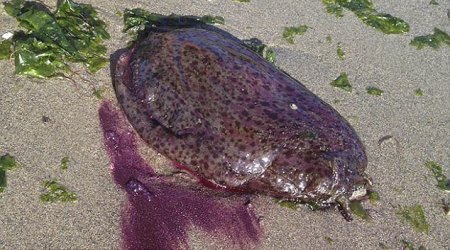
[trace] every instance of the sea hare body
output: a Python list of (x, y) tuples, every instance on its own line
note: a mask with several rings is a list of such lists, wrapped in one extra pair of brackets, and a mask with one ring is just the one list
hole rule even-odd
[(115, 67), (114, 84), (118, 99), (129, 120), (140, 136), (153, 148), (170, 159), (178, 163), (197, 176), (225, 189), (264, 193), (284, 200), (312, 202), (322, 207), (337, 204), (347, 220), (351, 218), (348, 211), (348, 200), (363, 198), (370, 183), (363, 172), (368, 162), (361, 142), (353, 129), (331, 106), (321, 100), (300, 83), (265, 60), (247, 47), (238, 39), (210, 30), (191, 27), (152, 32), (129, 50), (120, 55)]

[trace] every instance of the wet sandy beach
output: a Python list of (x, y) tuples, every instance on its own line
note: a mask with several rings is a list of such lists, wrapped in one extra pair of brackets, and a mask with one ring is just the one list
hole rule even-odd
[[(443, 166), (444, 174), (450, 177), (450, 47), (417, 49), (409, 44), (413, 37), (432, 33), (435, 26), (450, 34), (449, 0), (438, 0), (439, 5), (430, 5), (428, 0), (373, 0), (377, 10), (399, 17), (410, 24), (410, 32), (398, 35), (387, 35), (364, 24), (352, 12), (346, 11), (341, 19), (327, 13), (322, 1), (273, 1), (253, 0), (249, 3), (240, 3), (229, 0), (167, 1), (136, 1), (112, 2), (103, 0), (81, 1), (92, 4), (107, 24), (111, 39), (107, 41), (109, 55), (126, 46), (128, 38), (122, 31), (122, 18), (115, 13), (128, 8), (141, 8), (161, 14), (201, 15), (218, 15), (224, 17), (226, 24), (218, 26), (241, 39), (258, 38), (273, 49), (277, 55), (277, 65), (333, 107), (351, 123), (365, 145), (369, 162), (366, 172), (373, 178), (374, 188), (380, 195), (380, 200), (374, 204), (367, 202), (363, 204), (372, 218), (370, 222), (357, 218), (347, 223), (336, 209), (313, 211), (303, 207), (296, 211), (278, 205), (269, 197), (259, 196), (252, 198), (252, 204), (261, 221), (262, 234), (259, 244), (252, 246), (257, 249), (382, 249), (384, 245), (389, 249), (401, 249), (405, 241), (431, 249), (447, 249), (450, 245), (450, 219), (442, 208), (442, 199), (450, 199), (450, 194), (438, 189), (432, 172), (424, 166), (427, 161), (434, 161)], [(104, 99), (119, 109), (112, 85), (108, 66), (92, 76), (82, 72), (71, 80), (60, 78), (43, 80), (14, 75), (13, 61), (2, 60), (0, 64), (0, 156), (8, 153), (15, 156), (21, 167), (7, 173), (8, 186), (0, 196), (0, 249), (121, 249), (121, 214), (127, 196), (113, 181), (110, 168), (110, 159), (105, 148), (98, 113), (101, 103), (92, 93), (92, 86), (105, 88)], [(43, 190), (41, 182), (55, 177), (78, 195), (78, 202), (47, 204), (40, 201), (39, 196)], [(225, 249), (236, 248), (219, 237), (210, 235), (197, 227), (189, 231), (189, 246), (193, 249)], [(398, 215), (401, 208), (422, 204), (430, 229), (428, 233), (418, 232)], [(138, 141), (140, 155), (158, 172), (165, 173), (172, 169), (170, 162), (147, 147), (143, 141)], [(284, 27), (306, 25), (311, 28), (304, 34), (296, 37), (294, 45), (289, 43), (282, 37)], [(0, 9), (0, 34), (17, 30), (17, 22)], [(329, 85), (342, 72), (347, 72), (353, 91), (349, 93)], [(380, 96), (368, 95), (366, 87), (378, 87), (385, 92)], [(60, 171), (62, 157), (70, 158), (68, 170)], [(345, 53), (345, 60), (339, 60), (336, 51), (339, 43)], [(45, 0), (46, 5), (54, 7), (56, 2)], [(415, 94), (417, 89), (424, 91), (422, 97)]]

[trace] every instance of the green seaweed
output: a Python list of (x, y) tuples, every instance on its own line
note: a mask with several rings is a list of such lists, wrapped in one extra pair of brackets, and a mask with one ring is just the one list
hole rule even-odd
[(337, 78), (330, 83), (331, 86), (335, 87), (340, 88), (348, 92), (352, 92), (352, 87), (349, 82), (347, 73), (343, 72), (337, 77)]
[(353, 214), (362, 219), (366, 221), (371, 221), (371, 218), (367, 211), (367, 210), (364, 209), (360, 201), (351, 201), (350, 204), (350, 210), (351, 210)]
[(199, 20), (205, 23), (210, 24), (225, 24), (225, 21), (223, 17), (219, 16), (203, 15)]
[(274, 201), (282, 207), (285, 207), (294, 210), (298, 210), (299, 206), (305, 206), (312, 210), (316, 210), (321, 207), (316, 203), (314, 202), (296, 201), (292, 201), (277, 199)]
[(69, 157), (65, 156), (66, 157), (63, 157), (61, 161), (60, 168), (62, 170), (67, 170), (69, 165), (70, 159), (69, 161)]
[(300, 26), (285, 27), (282, 35), (286, 40), (288, 43), (293, 44), (294, 44), (294, 40), (295, 36), (304, 34), (309, 28), (308, 26), (304, 25), (298, 25)]
[(429, 4), (430, 5), (439, 5), (439, 3), (435, 0), (431, 0)]
[(257, 53), (269, 62), (274, 63), (276, 62), (276, 53), (269, 47), (256, 38), (251, 38), (253, 39), (243, 40), (243, 43), (249, 48)]
[(16, 169), (18, 166), (15, 157), (12, 156), (8, 154), (6, 154), (0, 157), (0, 193), (4, 192), (7, 186), (7, 179), (6, 172), (12, 170)]
[(384, 92), (384, 91), (376, 87), (367, 87), (366, 89), (368, 94), (377, 96), (381, 96)]
[(12, 156), (8, 154), (6, 154), (0, 157), (0, 169), (7, 171), (8, 170), (13, 170), (17, 168), (18, 166), (16, 159)]
[(9, 40), (4, 40), (0, 42), (0, 60), (10, 59), (11, 55), (12, 40), (8, 39)]
[(233, 0), (234, 2), (247, 3), (248, 3), (252, 0)]
[(430, 227), (426, 219), (424, 210), (423, 209), (422, 205), (414, 205), (412, 206), (406, 207), (399, 210), (398, 213), (402, 218), (402, 219), (410, 224), (416, 231), (428, 233), (430, 229)]
[(332, 37), (331, 36), (327, 36), (326, 39), (326, 40), (328, 43), (332, 43)]
[(220, 16), (216, 16), (206, 15), (201, 17), (193, 16), (185, 16), (173, 14), (168, 15), (164, 15), (150, 12), (140, 8), (136, 8), (132, 9), (125, 9), (123, 16), (124, 23), (124, 27), (123, 32), (126, 32), (131, 38), (130, 44), (132, 44), (137, 40), (141, 39), (147, 35), (146, 30), (153, 27), (157, 27), (161, 26), (170, 27), (170, 26), (177, 27), (191, 27), (196, 25), (215, 24), (224, 24), (224, 18)]
[(433, 161), (427, 161), (425, 164), (426, 167), (431, 170), (438, 184), (437, 185), (438, 188), (447, 192), (450, 192), (450, 179), (447, 178), (443, 173), (443, 167), (437, 163)]
[(284, 207), (294, 210), (298, 210), (298, 206), (299, 204), (297, 202), (293, 201), (280, 200), (276, 202), (282, 207)]
[(403, 249), (412, 250), (414, 250), (414, 244), (410, 242), (405, 240), (401, 240), (402, 245)]
[(2, 169), (0, 169), (0, 193), (4, 192), (4, 191), (7, 186), (7, 184), (6, 171)]
[(334, 15), (339, 18), (343, 17), (343, 10), (346, 9), (353, 12), (359, 19), (367, 25), (373, 27), (378, 30), (384, 33), (389, 34), (396, 34), (405, 33), (409, 31), (409, 24), (401, 19), (385, 13), (380, 13), (375, 10), (373, 3), (369, 0), (322, 0), (327, 12)]
[(67, 188), (53, 179), (54, 180), (48, 180), (43, 182), (42, 184), (45, 190), (45, 192), (40, 195), (40, 200), (43, 202), (49, 203), (64, 202), (74, 202), (78, 200), (76, 193), (67, 190)]
[(450, 46), (450, 35), (449, 35), (445, 32), (437, 28), (434, 28), (434, 33), (432, 34), (422, 36), (418, 36), (413, 39), (410, 43), (410, 45), (415, 46), (419, 50), (428, 46), (434, 49), (439, 49), (443, 44), (449, 46)]
[(419, 88), (420, 89), (415, 89), (414, 92), (415, 95), (421, 97), (419, 96), (423, 96), (424, 95), (423, 91)]
[(369, 194), (369, 198), (368, 196), (369, 201), (373, 204), (379, 201), (380, 200), (380, 196), (378, 192), (372, 191)]
[(101, 43), (110, 37), (106, 30), (106, 24), (97, 17), (97, 13), (91, 5), (87, 4), (79, 4), (69, 0), (61, 0), (57, 1), (56, 10), (52, 12), (45, 6), (38, 2), (21, 0), (14, 0), (4, 3), (4, 8), (7, 13), (18, 21), (23, 30), (15, 32), (11, 40), (13, 49), (12, 54), (15, 59), (15, 74), (26, 75), (31, 77), (44, 78), (60, 75), (70, 70), (67, 62), (81, 63), (86, 67), (89, 72), (94, 73), (107, 64), (109, 60), (106, 57), (106, 47)]
[(93, 94), (96, 98), (100, 100), (103, 99), (103, 94), (106, 90), (106, 88), (104, 87), (98, 87), (100, 88), (96, 88), (93, 93)]
[(345, 53), (340, 44), (339, 42), (337, 48), (337, 53), (338, 59), (342, 61), (342, 59), (343, 61), (345, 57)]

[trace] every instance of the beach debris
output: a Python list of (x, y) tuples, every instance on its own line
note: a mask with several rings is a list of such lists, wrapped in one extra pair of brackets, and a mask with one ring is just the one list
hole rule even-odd
[(51, 121), (50, 117), (44, 115), (41, 117), (41, 121), (44, 123), (47, 123)]
[[(406, 240), (401, 240), (402, 249), (405, 250), (414, 250), (417, 248), (415, 248), (413, 243)], [(426, 248), (422, 245), (421, 245), (416, 249), (419, 250), (426, 250)]]
[(443, 173), (443, 167), (437, 163), (433, 161), (427, 161), (425, 164), (426, 167), (430, 170), (431, 170), (438, 184), (436, 185), (442, 190), (448, 192), (450, 192), (450, 179), (447, 178)]
[(354, 215), (355, 215), (365, 221), (371, 221), (372, 218), (370, 216), (366, 209), (362, 206), (361, 201), (354, 200), (356, 201), (350, 201), (350, 209)]
[(64, 156), (66, 157), (63, 157), (61, 161), (60, 168), (62, 170), (67, 170), (69, 165), (69, 163), (70, 161), (68, 156)]
[(375, 10), (374, 6), (371, 0), (321, 0), (326, 7), (326, 11), (331, 14), (333, 14), (337, 17), (340, 18), (344, 16), (343, 12), (345, 8), (346, 9), (353, 12), (359, 19), (367, 25), (372, 27), (384, 33), (389, 34), (396, 34), (405, 33), (409, 31), (409, 24), (401, 19), (385, 13), (381, 13)]
[(450, 202), (448, 200), (444, 199), (442, 199), (442, 207), (444, 210), (445, 214), (449, 217), (450, 217)]
[(5, 40), (7, 40), (13, 37), (14, 34), (11, 32), (7, 32), (3, 34), (1, 38)]
[(428, 233), (430, 229), (430, 226), (427, 221), (425, 215), (422, 205), (414, 205), (402, 208), (398, 211), (398, 215), (400, 215), (403, 220), (407, 222), (412, 226), (415, 231), (421, 232)]
[(367, 87), (366, 90), (368, 94), (376, 96), (381, 96), (384, 92), (384, 91), (376, 87)]
[(0, 47), (0, 59), (8, 59), (12, 56), (15, 60), (15, 73), (32, 77), (43, 78), (62, 75), (66, 72), (71, 71), (68, 63), (82, 63), (90, 73), (95, 73), (110, 61), (106, 56), (107, 49), (102, 42), (110, 37), (106, 30), (106, 24), (98, 18), (95, 10), (90, 4), (79, 4), (69, 0), (58, 0), (56, 8), (53, 12), (40, 2), (20, 0), (12, 0), (4, 4), (5, 11), (17, 20), (22, 30), (15, 31), (10, 39), (2, 41)]
[(389, 248), (385, 243), (381, 242), (380, 241), (378, 245), (380, 249), (384, 250), (388, 250)]
[(263, 43), (259, 39), (255, 38), (252, 38), (247, 40), (243, 40), (244, 44), (249, 48), (257, 53), (265, 59), (270, 62), (274, 64), (276, 61), (276, 53), (268, 46)]
[(378, 141), (378, 146), (380, 147), (386, 142), (393, 140), (398, 148), (399, 146), (400, 148), (400, 144), (399, 142), (394, 136), (390, 135), (384, 135), (386, 136), (382, 136)]
[(341, 43), (338, 43), (337, 48), (337, 53), (338, 59), (342, 61), (342, 59), (343, 61), (345, 57), (345, 53), (341, 46)]
[(410, 43), (410, 45), (415, 46), (419, 50), (426, 47), (430, 47), (434, 49), (438, 49), (442, 46), (440, 45), (445, 45), (450, 46), (450, 35), (443, 31), (438, 28), (434, 28), (434, 32), (435, 33), (422, 36), (418, 36), (413, 39)]
[(330, 245), (334, 244), (333, 243), (333, 239), (331, 237), (325, 236), (324, 237), (325, 241)]
[(346, 72), (342, 72), (337, 78), (330, 83), (331, 86), (342, 89), (348, 92), (352, 92), (352, 87), (349, 82), (347, 73)]
[(6, 154), (0, 157), (0, 193), (4, 192), (7, 186), (7, 179), (6, 172), (12, 170), (16, 169), (19, 166), (17, 162), (16, 161), (15, 157), (12, 156), (8, 154)]
[(74, 202), (78, 200), (76, 193), (73, 192), (68, 190), (65, 186), (61, 184), (55, 179), (50, 179), (52, 180), (47, 180), (43, 182), (42, 181), (43, 188), (46, 190), (40, 196), (40, 200), (43, 202), (49, 203), (66, 202)]
[(300, 35), (302, 35), (310, 28), (306, 25), (298, 25), (300, 26), (285, 27), (282, 35), (286, 40), (288, 43), (293, 44), (294, 44), (294, 40), (295, 36)]
[(417, 96), (419, 96), (419, 97), (424, 95), (424, 92), (419, 88), (414, 90), (414, 94)]

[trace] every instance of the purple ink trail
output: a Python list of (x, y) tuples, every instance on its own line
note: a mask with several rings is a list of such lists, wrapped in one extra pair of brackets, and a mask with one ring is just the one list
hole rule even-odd
[(257, 217), (251, 207), (240, 202), (223, 198), (214, 197), (199, 190), (194, 190), (165, 181), (163, 177), (158, 177), (151, 167), (137, 154), (136, 137), (120, 112), (112, 107), (106, 100), (101, 106), (99, 110), (100, 123), (103, 129), (104, 143), (112, 163), (111, 170), (116, 184), (127, 192), (128, 200), (122, 215), (123, 249), (172, 249), (189, 248), (188, 235), (189, 229), (193, 227), (200, 229), (219, 239), (228, 240), (238, 248), (245, 249), (257, 246), (261, 232)]

